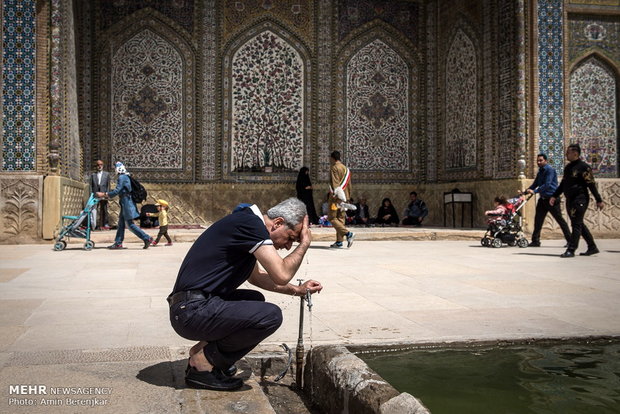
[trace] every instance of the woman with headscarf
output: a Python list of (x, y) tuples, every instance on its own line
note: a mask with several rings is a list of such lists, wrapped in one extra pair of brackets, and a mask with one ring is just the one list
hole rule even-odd
[(383, 225), (398, 226), (399, 220), (398, 215), (390, 199), (388, 198), (384, 198), (380, 207), (377, 214), (376, 223)]
[(114, 190), (105, 193), (97, 191), (96, 196), (100, 198), (103, 197), (107, 198), (119, 196), (119, 203), (121, 207), (118, 223), (117, 231), (114, 244), (107, 247), (110, 249), (123, 249), (122, 245), (124, 238), (125, 228), (127, 227), (138, 237), (145, 243), (143, 249), (147, 249), (154, 240), (132, 221), (140, 216), (131, 196), (131, 182), (129, 178), (129, 173), (121, 162), (116, 162), (115, 169), (118, 177), (116, 186)]
[(298, 175), (296, 184), (297, 198), (304, 202), (306, 206), (309, 220), (312, 224), (318, 224), (319, 219), (314, 205), (312, 184), (310, 179), (309, 172), (309, 168), (304, 166), (300, 170)]

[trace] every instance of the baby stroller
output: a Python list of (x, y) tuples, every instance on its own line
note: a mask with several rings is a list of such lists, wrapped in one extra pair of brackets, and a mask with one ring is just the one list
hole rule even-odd
[[(55, 241), (54, 248), (55, 251), (60, 251), (65, 249), (67, 244), (65, 238), (73, 237), (86, 239), (83, 249), (89, 251), (96, 245), (90, 238), (92, 227), (92, 219), (95, 213), (94, 209), (99, 201), (93, 194), (91, 194), (84, 208), (81, 212), (79, 216), (62, 216), (63, 225)], [(65, 220), (71, 220), (66, 225), (64, 224)]]
[(482, 246), (489, 247), (500, 248), (504, 243), (510, 246), (518, 246), (523, 249), (529, 245), (529, 241), (526, 239), (522, 229), (522, 216), (520, 212), (532, 196), (531, 194), (524, 198), (518, 197), (509, 200), (507, 213), (502, 215), (492, 216), (485, 234), (481, 240)]

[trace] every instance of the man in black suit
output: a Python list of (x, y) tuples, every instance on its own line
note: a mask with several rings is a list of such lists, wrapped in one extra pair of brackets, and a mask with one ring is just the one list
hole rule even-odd
[[(96, 160), (96, 172), (91, 173), (90, 182), (90, 187), (91, 193), (101, 192), (106, 193), (109, 191), (110, 177), (109, 173), (104, 170), (104, 164), (102, 160)], [(110, 229), (109, 223), (108, 206), (108, 201), (104, 199), (100, 199), (98, 205), (98, 213), (97, 228), (108, 230)]]

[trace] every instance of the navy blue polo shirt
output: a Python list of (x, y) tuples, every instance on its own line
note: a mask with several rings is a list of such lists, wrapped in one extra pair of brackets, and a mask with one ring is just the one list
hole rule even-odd
[(173, 293), (189, 290), (200, 290), (218, 295), (225, 295), (235, 290), (248, 279), (256, 264), (256, 259), (253, 253), (262, 245), (268, 245), (273, 243), (266, 228), (262, 214), (255, 204), (229, 215), (212, 224), (196, 241), (187, 254), (180, 268), (174, 288)]

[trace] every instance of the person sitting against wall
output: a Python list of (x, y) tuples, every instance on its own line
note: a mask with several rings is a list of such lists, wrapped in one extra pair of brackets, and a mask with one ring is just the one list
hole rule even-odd
[(390, 199), (391, 198), (384, 198), (380, 207), (378, 211), (376, 220), (376, 224), (380, 224), (383, 226), (387, 225), (394, 226), (398, 226), (399, 222), (399, 218), (397, 213)]
[(362, 225), (369, 226), (375, 221), (370, 218), (368, 205), (367, 204), (367, 200), (365, 196), (360, 198), (356, 204), (357, 210), (355, 210), (354, 225)]
[(424, 219), (428, 214), (428, 209), (424, 201), (417, 198), (417, 192), (413, 191), (410, 194), (410, 201), (404, 211), (404, 218), (402, 222), (403, 225), (408, 225), (421, 226)]

